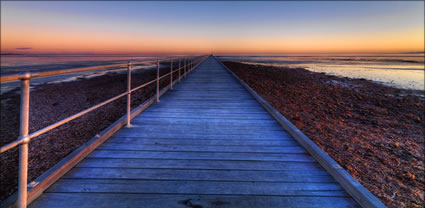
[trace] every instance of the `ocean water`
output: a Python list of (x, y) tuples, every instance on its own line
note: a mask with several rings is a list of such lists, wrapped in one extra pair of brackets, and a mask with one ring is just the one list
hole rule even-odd
[(329, 54), (306, 54), (302, 55), (292, 54), (268, 56), (267, 55), (251, 56), (223, 56), (219, 59), (238, 61), (251, 64), (260, 64), (283, 67), (302, 68), (315, 72), (321, 72), (332, 75), (353, 78), (361, 78), (369, 80), (393, 87), (405, 89), (424, 90), (425, 86), (424, 81), (425, 76), (424, 65), (424, 53), (420, 54), (349, 54), (345, 55)]
[[(11, 56), (0, 56), (1, 62), (0, 66), (1, 68), (1, 76), (27, 71), (34, 72), (66, 69), (84, 67), (113, 64), (126, 63), (129, 61), (147, 61), (165, 58), (158, 56), (93, 56), (72, 55), (19, 55)], [(91, 78), (96, 76), (100, 76), (106, 73), (113, 72), (122, 72), (128, 70), (125, 68), (119, 68), (115, 69), (99, 70), (60, 75), (40, 78), (31, 79), (31, 85), (33, 86), (45, 83), (72, 81), (81, 78)], [(13, 82), (1, 83), (1, 93), (7, 92), (20, 86), (18, 81)], [(150, 65), (135, 67), (132, 69), (138, 69), (150, 67)]]
[[(398, 88), (420, 90), (424, 90), (424, 79), (425, 75), (424, 66), (424, 54), (343, 54), (302, 54), (262, 55), (252, 56), (243, 55), (233, 56), (220, 56), (219, 58), (223, 60), (232, 60), (252, 64), (262, 64), (275, 66), (292, 67), (299, 67), (316, 72), (322, 72), (333, 75), (352, 78), (362, 78)], [(164, 57), (146, 56), (88, 56), (40, 55), (34, 56), (21, 55), (17, 56), (0, 56), (1, 75), (13, 74), (25, 71), (31, 71), (35, 72), (39, 71), (54, 70), (101, 65), (121, 63), (126, 63), (129, 61), (139, 61), (160, 59)], [(34, 85), (50, 82), (71, 81), (83, 77), (88, 78), (103, 75), (106, 71), (97, 71), (85, 72), (35, 79), (30, 81)], [(5, 92), (19, 86), (18, 82), (1, 83), (1, 93)], [(115, 69), (115, 71), (122, 71), (126, 69)]]
[(129, 61), (137, 61), (152, 60), (158, 57), (148, 56), (91, 56), (73, 55), (75, 56), (67, 55), (19, 55), (13, 56), (0, 56), (1, 62), (0, 66), (2, 75), (17, 73), (23, 71), (38, 71), (57, 70), (71, 68), (83, 67), (99, 65), (115, 64), (122, 63), (126, 63)]

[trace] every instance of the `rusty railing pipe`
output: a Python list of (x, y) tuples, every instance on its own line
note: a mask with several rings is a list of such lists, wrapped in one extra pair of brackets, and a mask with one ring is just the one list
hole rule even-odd
[(22, 141), (19, 152), (19, 165), (18, 188), (18, 199), (17, 208), (25, 208), (27, 204), (27, 194), (28, 172), (28, 146), (30, 140), (28, 136), (29, 130), (29, 113), (30, 91), (30, 83), (31, 73), (27, 72), (28, 73), (24, 73), (21, 79), (21, 86), (20, 121), (20, 137)]
[(160, 85), (159, 87), (160, 80), (159, 75), (160, 63), (158, 59), (157, 61), (157, 76), (156, 80), (157, 78), (156, 93), (156, 101), (159, 102), (160, 102), (159, 95), (159, 91)]
[(173, 59), (171, 59), (170, 68), (171, 73), (170, 71), (171, 74), (170, 77), (170, 90), (173, 90)]
[(127, 126), (130, 127), (131, 125), (131, 68), (132, 66), (131, 62), (128, 62), (128, 68), (127, 85), (127, 117)]

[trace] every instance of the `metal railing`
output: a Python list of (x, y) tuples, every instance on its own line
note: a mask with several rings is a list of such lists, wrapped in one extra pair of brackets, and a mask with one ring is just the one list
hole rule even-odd
[[(4, 76), (0, 77), (0, 83), (12, 81), (21, 81), (20, 112), (20, 131), (18, 139), (10, 143), (0, 147), (0, 153), (5, 152), (19, 145), (19, 167), (17, 208), (23, 208), (27, 206), (28, 166), (28, 152), (30, 140), (60, 126), (99, 108), (124, 96), (127, 96), (126, 116), (127, 120), (127, 126), (131, 126), (131, 94), (137, 90), (156, 82), (156, 101), (160, 103), (160, 80), (170, 75), (170, 90), (173, 86), (173, 73), (178, 72), (178, 80), (181, 81), (181, 78), (186, 76), (190, 72), (206, 58), (206, 56), (177, 57), (152, 61), (130, 62), (126, 64), (118, 64), (60, 70), (37, 73), (33, 73), (27, 72), (19, 74)], [(91, 107), (41, 129), (29, 134), (29, 109), (30, 87), (30, 79), (33, 78), (43, 77), (80, 72), (116, 68), (122, 68), (127, 66), (127, 90), (124, 92), (116, 96)], [(156, 77), (155, 79), (131, 89), (131, 78), (132, 66), (140, 64), (155, 64), (156, 61)], [(160, 62), (167, 62), (170, 61), (170, 72), (160, 76)], [(173, 61), (178, 59), (178, 68), (173, 71)], [(183, 69), (183, 75), (181, 72)]]

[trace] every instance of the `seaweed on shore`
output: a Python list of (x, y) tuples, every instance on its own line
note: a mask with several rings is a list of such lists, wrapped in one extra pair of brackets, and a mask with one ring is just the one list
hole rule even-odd
[(231, 62), (223, 62), (227, 66), (275, 108), (287, 118), (350, 173), (355, 178), (385, 204), (390, 207), (424, 207), (424, 143), (425, 127), (424, 114), (425, 106), (424, 97), (415, 95), (424, 93), (419, 91), (396, 89), (362, 79), (343, 78), (309, 71), (299, 68), (282, 68)]

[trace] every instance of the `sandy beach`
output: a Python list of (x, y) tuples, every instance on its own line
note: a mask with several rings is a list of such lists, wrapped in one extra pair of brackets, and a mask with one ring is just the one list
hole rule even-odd
[(402, 90), (385, 86), (362, 79), (356, 79), (342, 78), (308, 71), (301, 68), (292, 69), (243, 64), (235, 62), (224, 62), (227, 66), (274, 107), (279, 111), (348, 171), (355, 178), (385, 204), (390, 207), (422, 207), (424, 200), (424, 136), (425, 132), (424, 111), (424, 97), (415, 95), (423, 95), (424, 91)]
[[(74, 81), (36, 85), (31, 91), (30, 100), (30, 133), (35, 131), (108, 99), (125, 91), (127, 87), (127, 75), (120, 73), (106, 73), (108, 74), (87, 79), (79, 79)], [(33, 180), (66, 156), (124, 115), (126, 111), (126, 97), (124, 97), (45, 134), (33, 139), (30, 143), (29, 160), (29, 181)], [(0, 145), (4, 145), (18, 138), (19, 128), (19, 88), (1, 94)], [(0, 174), (0, 202), (17, 190), (18, 158), (18, 148), (13, 149), (0, 155), (0, 159), (2, 170)], [(132, 93), (132, 108), (136, 107), (155, 94), (156, 85), (155, 83)], [(156, 70), (137, 70), (132, 73), (132, 86), (135, 87), (152, 80), (156, 78)], [(163, 78), (160, 84), (161, 88), (169, 84), (170, 78)], [(169, 72), (169, 68), (165, 67), (161, 69), (161, 75)], [(178, 74), (174, 74), (174, 78), (178, 78)]]

